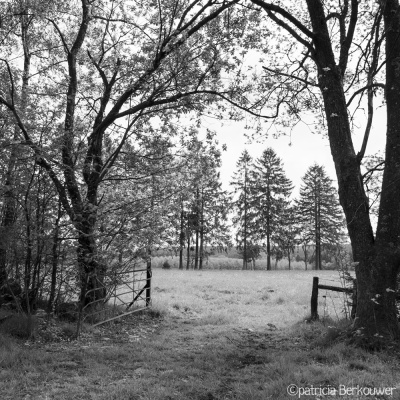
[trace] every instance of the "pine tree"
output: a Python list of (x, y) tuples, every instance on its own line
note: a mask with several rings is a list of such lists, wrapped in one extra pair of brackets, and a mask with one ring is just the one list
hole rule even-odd
[(291, 256), (294, 252), (296, 246), (299, 242), (299, 235), (300, 231), (299, 218), (293, 206), (287, 205), (284, 209), (281, 215), (280, 223), (276, 232), (275, 237), (276, 247), (281, 254), (287, 256), (289, 265), (289, 271), (291, 268)]
[(289, 207), (289, 202), (288, 200), (293, 188), (292, 182), (286, 177), (281, 160), (272, 148), (267, 148), (262, 154), (260, 158), (256, 160), (252, 178), (254, 184), (252, 188), (253, 192), (254, 209), (257, 211), (257, 228), (259, 240), (266, 240), (267, 264), (267, 270), (271, 270), (271, 251), (272, 243), (278, 239), (278, 231), (285, 222), (283, 216), (285, 209)]
[(226, 191), (222, 190), (222, 185), (220, 179), (220, 174), (214, 170), (211, 170), (201, 184), (200, 199), (200, 259), (199, 267), (201, 270), (203, 265), (204, 251), (208, 245), (214, 248), (225, 248), (229, 247), (231, 243), (230, 239), (229, 230), (227, 223), (230, 204), (230, 199)]
[(233, 195), (236, 197), (233, 202), (233, 208), (236, 213), (233, 218), (233, 223), (237, 226), (236, 241), (239, 249), (242, 250), (243, 256), (243, 269), (247, 269), (247, 247), (255, 236), (255, 228), (253, 222), (254, 214), (252, 208), (252, 204), (254, 204), (252, 197), (253, 190), (251, 190), (252, 183), (250, 179), (252, 167), (252, 158), (246, 149), (244, 150), (241, 155), (236, 165), (236, 169), (230, 183), (233, 188)]
[(332, 185), (332, 181), (327, 175), (323, 166), (313, 164), (307, 171), (302, 179), (303, 183), (300, 190), (300, 198), (296, 204), (298, 214), (302, 221), (303, 229), (308, 229), (314, 238), (315, 250), (315, 270), (322, 269), (321, 260), (321, 247), (325, 244), (335, 244), (339, 242), (342, 235), (343, 215), (339, 203), (336, 191)]

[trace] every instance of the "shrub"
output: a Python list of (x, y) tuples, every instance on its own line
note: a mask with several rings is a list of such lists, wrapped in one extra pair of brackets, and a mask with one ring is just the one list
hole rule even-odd
[(34, 336), (37, 323), (36, 318), (30, 315), (22, 314), (15, 314), (3, 320), (3, 321), (0, 325), (0, 330), (2, 333), (10, 335), (10, 336), (22, 339), (28, 339)]
[(67, 323), (63, 325), (61, 331), (63, 337), (70, 340), (76, 338), (77, 328), (75, 324), (73, 324)]
[(56, 314), (58, 315), (59, 319), (71, 322), (73, 322), (77, 321), (78, 317), (78, 307), (76, 303), (70, 302), (60, 303), (56, 308)]
[(167, 261), (169, 260), (165, 260), (163, 263), (162, 269), (171, 269), (171, 266), (169, 262)]
[(298, 253), (295, 258), (295, 261), (298, 262), (304, 262), (304, 257), (301, 257)]

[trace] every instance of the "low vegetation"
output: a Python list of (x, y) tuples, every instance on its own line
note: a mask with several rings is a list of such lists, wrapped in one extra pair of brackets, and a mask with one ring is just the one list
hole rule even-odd
[[(243, 264), (243, 258), (226, 257), (224, 254), (207, 257), (203, 264), (203, 269), (208, 270), (208, 269), (225, 270), (242, 270)], [(179, 269), (179, 257), (175, 256), (156, 256), (152, 258), (153, 264), (156, 268), (162, 268), (167, 269), (174, 268)], [(289, 269), (289, 264), (287, 258), (282, 259), (277, 261), (273, 259), (272, 266), (274, 270), (284, 270)], [(267, 258), (261, 258), (256, 260), (254, 270), (266, 270), (267, 266)], [(290, 269), (295, 270), (305, 270), (305, 266), (304, 261), (291, 260), (291, 265)], [(324, 269), (334, 269), (335, 265), (332, 263), (324, 263)], [(312, 269), (314, 265), (308, 265), (308, 269)], [(186, 259), (183, 267), (186, 269)], [(190, 263), (190, 269), (193, 269), (193, 265)], [(251, 263), (247, 264), (250, 270)]]
[[(99, 327), (85, 325), (80, 340), (70, 340), (73, 330), (67, 322), (61, 322), (58, 340), (45, 340), (39, 331), (46, 323), (45, 319), (38, 318), (29, 337), (14, 334), (5, 323), (13, 324), (12, 319), (1, 324), (0, 347), (0, 399), (63, 400), (77, 399), (122, 400), (161, 400), (264, 399), (285, 400), (291, 398), (287, 393), (287, 388), (291, 383), (303, 388), (311, 387), (332, 388), (346, 387), (395, 388), (393, 397), (382, 396), (378, 399), (396, 399), (400, 392), (400, 369), (396, 352), (370, 353), (338, 340), (340, 329), (349, 322), (342, 319), (343, 299), (339, 297), (321, 296), (319, 305), (321, 320), (315, 323), (307, 323), (313, 274), (319, 275), (321, 280), (330, 281), (337, 279), (337, 271), (189, 271), (165, 270), (155, 269), (152, 289), (153, 295), (153, 308), (144, 314), (131, 316)], [(341, 396), (340, 398), (370, 400), (371, 396)], [(305, 396), (301, 399), (327, 399), (338, 397)]]

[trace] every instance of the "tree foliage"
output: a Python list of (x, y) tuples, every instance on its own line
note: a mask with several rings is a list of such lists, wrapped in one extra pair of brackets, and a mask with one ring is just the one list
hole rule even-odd
[(302, 179), (303, 183), (300, 190), (300, 197), (296, 203), (296, 207), (302, 226), (305, 236), (311, 238), (315, 246), (315, 269), (322, 269), (322, 254), (323, 246), (329, 244), (333, 245), (341, 242), (341, 238), (343, 234), (342, 226), (343, 218), (336, 192), (331, 180), (327, 175), (323, 166), (313, 164), (306, 172)]
[(251, 180), (252, 158), (246, 149), (241, 154), (241, 155), (236, 164), (236, 169), (232, 177), (230, 184), (233, 188), (233, 203), (234, 215), (232, 219), (233, 223), (236, 227), (236, 242), (238, 247), (243, 253), (243, 269), (247, 269), (247, 263), (246, 254), (248, 254), (247, 247), (257, 241), (257, 236), (255, 222), (256, 216), (256, 212), (254, 208), (253, 194), (251, 190), (252, 181)]
[[(0, 68), (2, 78), (0, 94), (1, 114), (9, 126), (16, 126), (17, 132), (15, 138), (19, 145), (28, 147), (36, 162), (48, 175), (56, 189), (62, 205), (77, 234), (78, 269), (81, 283), (81, 303), (86, 304), (95, 299), (97, 282), (106, 271), (98, 256), (97, 231), (101, 189), (104, 181), (113, 174), (121, 154), (129, 143), (140, 142), (147, 132), (160, 131), (167, 135), (177, 131), (173, 125), (180, 114), (195, 111), (199, 113), (213, 101), (215, 96), (230, 97), (235, 90), (220, 81), (221, 72), (230, 68), (230, 60), (221, 56), (222, 50), (227, 51), (231, 47), (223, 30), (225, 24), (224, 11), (237, 1), (210, 2), (169, 1), (135, 2), (125, 3), (81, 0), (77, 1), (44, 3), (17, 1), (9, 5), (6, 17), (2, 23), (11, 28), (2, 30), (2, 44), (5, 49)], [(30, 27), (19, 36), (18, 20)], [(232, 18), (230, 27), (235, 29), (236, 22)], [(29, 94), (25, 83), (29, 78)], [(85, 296), (89, 290), (93, 298)], [(159, 122), (154, 124), (155, 116)]]
[[(278, 229), (287, 223), (283, 215), (286, 209), (289, 208), (289, 200), (293, 187), (291, 181), (286, 177), (281, 160), (272, 148), (267, 148), (255, 162), (251, 177), (252, 183), (251, 187), (252, 195), (252, 200), (254, 203), (254, 208), (257, 213), (256, 226), (259, 242), (266, 246), (267, 258), (267, 270), (271, 270), (271, 249), (274, 243), (278, 244)], [(281, 231), (279, 237), (283, 238), (283, 231)]]

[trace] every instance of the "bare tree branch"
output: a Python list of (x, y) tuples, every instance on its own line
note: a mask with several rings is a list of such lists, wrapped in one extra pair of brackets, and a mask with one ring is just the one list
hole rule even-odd
[[(287, 20), (297, 27), (300, 31), (311, 39), (315, 38), (314, 37), (314, 34), (305, 26), (297, 19), (291, 14), (287, 11), (279, 6), (270, 3), (266, 3), (262, 0), (250, 0), (255, 4), (256, 4), (261, 7), (266, 11), (268, 12), (272, 11), (277, 13), (281, 15)], [(295, 31), (294, 30), (290, 28), (293, 33)], [(296, 36), (298, 36), (297, 33)]]
[(357, 95), (371, 88), (378, 87), (385, 89), (386, 87), (386, 85), (382, 83), (372, 83), (374, 84), (367, 85), (359, 89), (353, 93), (353, 94), (347, 102), (346, 105), (348, 107)]
[(274, 70), (264, 66), (261, 67), (266, 70), (275, 74), (280, 75), (294, 79), (299, 81), (303, 83), (307, 86), (319, 87), (320, 86), (300, 77), (282, 72), (283, 71)]

